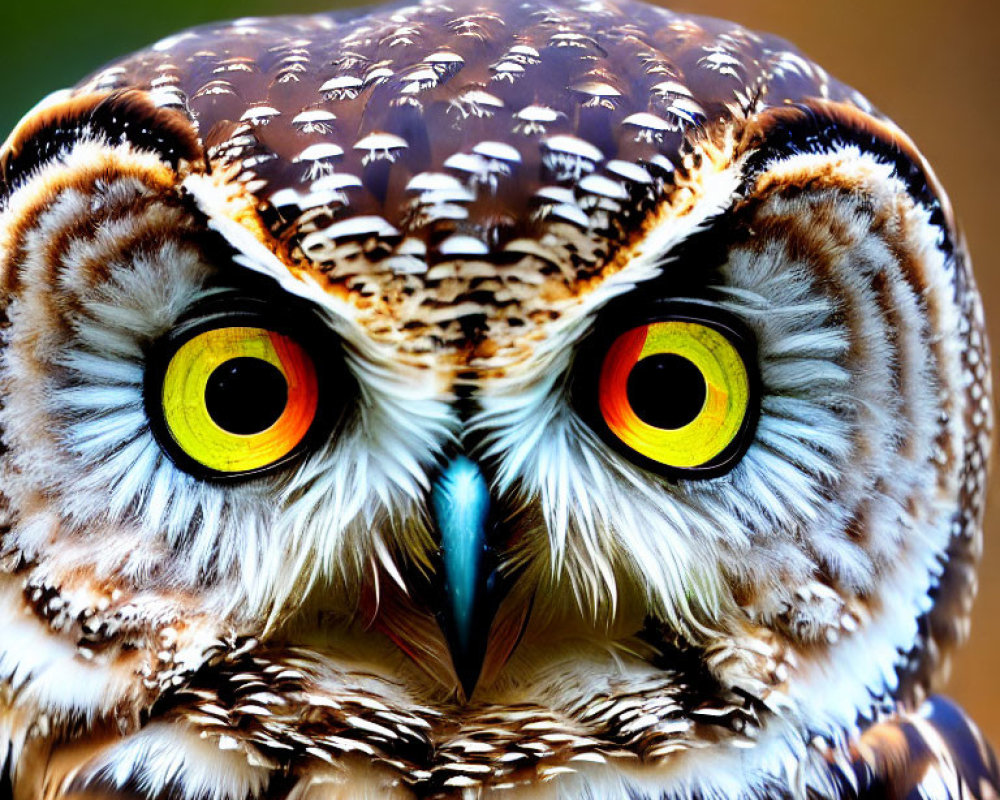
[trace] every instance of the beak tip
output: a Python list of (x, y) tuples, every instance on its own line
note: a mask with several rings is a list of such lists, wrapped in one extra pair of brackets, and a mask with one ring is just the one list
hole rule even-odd
[(466, 701), (470, 700), (477, 686), (481, 674), (482, 662), (482, 658), (464, 658), (458, 656), (455, 663), (456, 673)]

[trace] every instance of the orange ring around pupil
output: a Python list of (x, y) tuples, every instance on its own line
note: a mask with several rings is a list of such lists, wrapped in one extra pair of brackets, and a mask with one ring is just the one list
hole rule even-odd
[(621, 436), (620, 431), (628, 431), (636, 417), (627, 395), (628, 378), (632, 370), (637, 363), (646, 341), (648, 325), (630, 330), (618, 337), (609, 349), (602, 368), (599, 387), (599, 398), (601, 410), (607, 424), (612, 431)]
[[(621, 442), (636, 452), (664, 466), (685, 469), (703, 466), (722, 453), (739, 433), (748, 410), (750, 385), (746, 367), (740, 354), (723, 333), (711, 326), (687, 320), (665, 320), (633, 328), (618, 336), (606, 352), (598, 382), (598, 404), (607, 427)], [(701, 373), (705, 381), (706, 396), (702, 408), (694, 419), (678, 428), (659, 428), (640, 418), (631, 404), (627, 392), (629, 377), (636, 365), (643, 359), (661, 354), (675, 354), (691, 362)]]
[(288, 386), (288, 399), (284, 412), (269, 430), (287, 441), (292, 441), (296, 444), (305, 436), (315, 417), (318, 401), (317, 380), (314, 366), (310, 358), (298, 344), (284, 335), (269, 331), (272, 344), (281, 363)]
[[(315, 368), (309, 355), (296, 341), (283, 334), (257, 327), (227, 327), (204, 331), (185, 342), (173, 355), (164, 375), (162, 390), (163, 415), (171, 437), (186, 455), (203, 466), (218, 472), (231, 473), (248, 472), (266, 467), (285, 457), (302, 441), (314, 421), (318, 405), (318, 382)], [(270, 364), (279, 370), (287, 385), (287, 400), (284, 408), (274, 423), (264, 430), (247, 434), (234, 433), (221, 427), (209, 413), (205, 396), (210, 375), (221, 365), (234, 358), (255, 358)]]

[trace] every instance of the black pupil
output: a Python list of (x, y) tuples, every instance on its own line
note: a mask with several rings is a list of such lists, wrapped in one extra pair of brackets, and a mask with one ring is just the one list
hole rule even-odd
[(702, 372), (689, 360), (676, 354), (665, 353), (649, 356), (639, 361), (629, 374), (627, 385), (627, 396), (632, 408), (639, 418), (651, 426), (662, 429), (678, 429), (691, 422), (699, 415), (705, 403), (707, 388)]
[(237, 357), (224, 362), (213, 371), (209, 377), (205, 392), (205, 399), (207, 410), (212, 420), (224, 430), (234, 434), (247, 435), (258, 433), (268, 429), (279, 419), (287, 404), (288, 388), (285, 378), (277, 367), (261, 359), (250, 357)]

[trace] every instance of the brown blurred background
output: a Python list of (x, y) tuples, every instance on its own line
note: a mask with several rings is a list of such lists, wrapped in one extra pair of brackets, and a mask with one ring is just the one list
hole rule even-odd
[[(789, 38), (838, 78), (854, 86), (910, 133), (940, 175), (964, 225), (993, 331), (994, 353), (1000, 353), (1000, 272), (994, 247), (1000, 247), (1000, 223), (994, 203), (1000, 183), (997, 148), (1000, 113), (1000, 84), (995, 63), (1000, 55), (1000, 4), (992, 0), (678, 0), (671, 5), (677, 10), (724, 17)], [(191, 24), (238, 16), (322, 10), (337, 6), (337, 0), (167, 0), (149, 3), (126, 0), (80, 2), (76, 0), (37, 0), (5, 4), (0, 30), (0, 80), (4, 93), (0, 108), (0, 139), (43, 94), (70, 84), (108, 60)], [(1000, 571), (1000, 471), (993, 480), (994, 498), (987, 522), (985, 559), (970, 644), (957, 656), (950, 686), (952, 694), (972, 713), (996, 745), (1000, 746), (1000, 586)]]

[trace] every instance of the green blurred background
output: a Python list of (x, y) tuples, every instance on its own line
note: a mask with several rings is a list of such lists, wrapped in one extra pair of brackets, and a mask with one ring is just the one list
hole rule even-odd
[[(994, 334), (1000, 333), (1000, 273), (996, 267), (1000, 228), (996, 211), (998, 180), (997, 130), (1000, 123), (1000, 82), (997, 77), (1000, 2), (984, 0), (677, 0), (674, 9), (724, 17), (787, 37), (839, 78), (859, 89), (910, 133), (935, 168), (951, 195), (967, 235)], [(33, 3), (7, 1), (0, 22), (0, 73), (4, 94), (0, 109), (0, 128), (5, 132), (45, 93), (71, 84), (109, 60), (189, 25), (238, 16), (315, 11), (335, 7), (336, 0), (173, 0), (166, 2), (37, 0)], [(997, 746), (1000, 742), (1000, 584), (993, 577), (1000, 574), (1000, 504), (996, 490), (987, 524), (986, 553), (971, 642), (956, 658), (950, 691), (970, 710)]]

